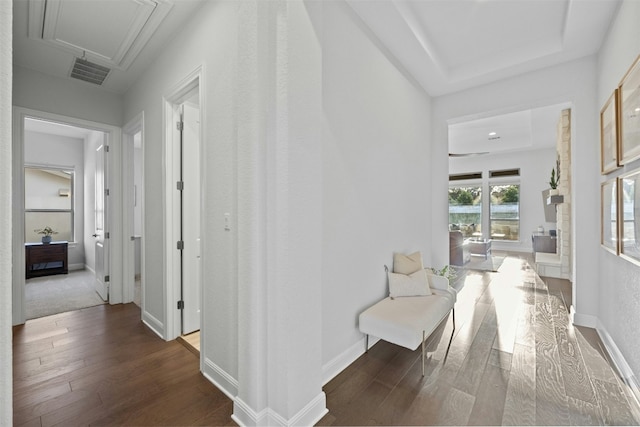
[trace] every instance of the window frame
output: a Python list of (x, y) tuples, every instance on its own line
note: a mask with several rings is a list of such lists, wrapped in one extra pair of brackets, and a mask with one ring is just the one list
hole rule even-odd
[[(480, 219), (477, 225), (480, 229), (476, 233), (480, 232), (480, 236), (474, 235), (469, 236), (465, 236), (465, 238), (471, 237), (476, 238), (481, 238), (483, 235), (484, 223), (484, 217), (485, 213), (484, 211), (485, 191), (482, 179), (473, 179), (475, 180), (461, 181), (450, 181), (449, 183), (447, 196), (449, 195), (449, 191), (453, 188), (467, 188), (474, 187), (480, 189), (480, 201), (477, 206), (480, 206)], [(450, 209), (451, 205), (448, 198), (448, 222), (450, 219)], [(450, 232), (455, 230), (451, 230), (451, 222), (449, 222)]]
[[(65, 166), (31, 163), (25, 163), (23, 169), (24, 184), (23, 187), (24, 196), (23, 215), (25, 218), (25, 226), (23, 231), (25, 242), (29, 243), (27, 236), (27, 228), (26, 213), (70, 213), (70, 238), (69, 243), (75, 242), (75, 187), (76, 171), (74, 166)], [(70, 199), (70, 209), (27, 209), (25, 205), (27, 200), (26, 189), (26, 169), (48, 170), (61, 171), (70, 173), (70, 188), (71, 192)]]
[[(488, 182), (488, 191), (489, 195), (488, 202), (488, 224), (489, 238), (497, 242), (506, 243), (519, 243), (522, 241), (521, 218), (521, 190), (522, 186), (520, 180), (514, 180), (512, 176), (508, 178), (500, 179), (493, 179)], [(492, 233), (494, 218), (492, 218), (492, 206), (494, 206), (491, 196), (493, 192), (492, 189), (498, 186), (518, 186), (517, 219), (517, 230), (518, 235), (517, 239), (512, 239), (496, 238), (493, 232)]]

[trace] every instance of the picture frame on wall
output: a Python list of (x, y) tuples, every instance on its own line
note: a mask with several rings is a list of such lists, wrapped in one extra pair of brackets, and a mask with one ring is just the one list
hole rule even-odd
[(617, 88), (607, 101), (600, 112), (600, 128), (601, 150), (601, 174), (606, 174), (612, 172), (620, 166), (618, 159), (619, 143), (618, 114), (618, 90)]
[(622, 80), (618, 89), (619, 109), (619, 127), (620, 159), (619, 163), (623, 165), (640, 158), (640, 55), (634, 63)]
[(640, 265), (640, 168), (630, 173), (623, 175), (619, 178), (619, 209), (620, 239), (619, 252), (620, 256), (636, 264)]
[(618, 210), (618, 180), (616, 178), (605, 181), (601, 185), (601, 245), (607, 250), (617, 255), (619, 254), (618, 235), (619, 235)]

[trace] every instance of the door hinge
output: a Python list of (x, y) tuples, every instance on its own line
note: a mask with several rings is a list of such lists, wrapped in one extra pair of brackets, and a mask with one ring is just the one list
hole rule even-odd
[(107, 275), (104, 277), (104, 282), (107, 283), (105, 282), (110, 282), (110, 277), (111, 276)]
[(104, 148), (104, 151), (108, 153), (110, 148), (107, 144)]
[(183, 191), (184, 189), (184, 182), (182, 181), (177, 181), (177, 190), (179, 191)]
[(184, 301), (180, 300), (181, 301), (177, 301), (177, 309), (184, 309)]
[(109, 189), (105, 189), (104, 192), (105, 196), (109, 196), (110, 195), (110, 191)]
[(109, 232), (105, 232), (104, 237), (104, 238), (108, 239), (110, 238), (110, 234)]
[(184, 248), (184, 241), (178, 241), (177, 244), (177, 249), (179, 250), (183, 250)]
[(179, 131), (183, 131), (184, 125), (185, 124), (181, 121), (180, 121), (176, 123), (177, 130)]

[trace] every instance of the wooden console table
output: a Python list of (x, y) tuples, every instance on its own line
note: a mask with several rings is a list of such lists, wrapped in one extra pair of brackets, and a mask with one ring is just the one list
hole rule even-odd
[(38, 243), (25, 243), (25, 249), (26, 271), (26, 278), (28, 278), (57, 274), (68, 274), (68, 242), (64, 241), (56, 241), (48, 244)]

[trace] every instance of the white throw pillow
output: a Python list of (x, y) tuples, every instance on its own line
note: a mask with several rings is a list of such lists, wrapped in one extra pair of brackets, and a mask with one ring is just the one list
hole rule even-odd
[(394, 253), (393, 272), (407, 275), (423, 269), (423, 265), (422, 261), (421, 252), (418, 251), (412, 254), (408, 255), (398, 253)]
[(426, 296), (432, 294), (425, 271), (424, 270), (420, 270), (408, 275), (388, 272), (389, 282), (389, 294), (390, 298), (416, 296)]

